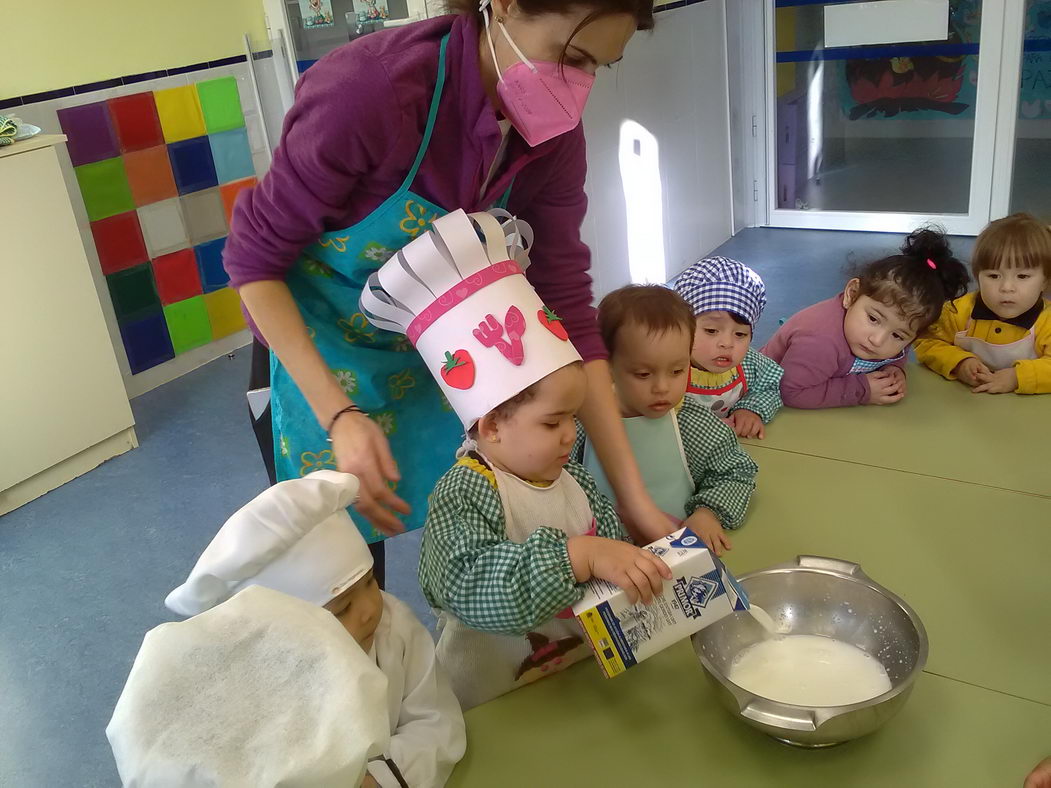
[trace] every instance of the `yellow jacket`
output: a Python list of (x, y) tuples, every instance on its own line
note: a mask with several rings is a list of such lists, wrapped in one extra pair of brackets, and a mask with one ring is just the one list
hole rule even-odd
[[(971, 292), (945, 305), (938, 321), (920, 336), (914, 348), (919, 361), (947, 379), (957, 379), (953, 371), (960, 362), (976, 355), (954, 344), (954, 336), (965, 330), (967, 335), (991, 344), (1008, 344), (1022, 339), (1029, 333), (1029, 329), (999, 320), (977, 319), (968, 328), (968, 323), (977, 300), (977, 292)], [(1038, 359), (1017, 361), (1014, 365), (1018, 380), (1016, 393), (1027, 394), (1051, 393), (1051, 302), (1043, 299), (1043, 309), (1032, 326)]]

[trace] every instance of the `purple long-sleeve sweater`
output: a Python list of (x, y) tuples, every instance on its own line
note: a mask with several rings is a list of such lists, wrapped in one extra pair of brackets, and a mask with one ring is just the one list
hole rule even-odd
[[(845, 313), (841, 294), (802, 310), (788, 320), (765, 345), (761, 352), (783, 366), (784, 372), (781, 382), (782, 401), (789, 407), (812, 409), (861, 405), (869, 402), (870, 390), (864, 374), (850, 373), (855, 357), (848, 345), (843, 329)], [(891, 363), (905, 369), (905, 357)]]
[(412, 190), (446, 209), (483, 210), (494, 203), (514, 179), (508, 210), (532, 224), (536, 235), (527, 276), (545, 302), (562, 317), (576, 347), (586, 361), (607, 356), (597, 328), (589, 273), (590, 253), (579, 232), (587, 204), (584, 186), (587, 165), (582, 127), (532, 149), (512, 130), (504, 162), (483, 196), (479, 192), (500, 147), (501, 135), (496, 113), (483, 88), (479, 66), (479, 28), (473, 17), (447, 16), (368, 35), (332, 52), (307, 71), (297, 86), (295, 103), (285, 118), (282, 137), (269, 172), (257, 186), (238, 195), (223, 261), (235, 288), (257, 280), (283, 280), (303, 248), (324, 232), (346, 228), (366, 217), (400, 186), (418, 151), (435, 85), (441, 38), (448, 32), (447, 79), (430, 146)]

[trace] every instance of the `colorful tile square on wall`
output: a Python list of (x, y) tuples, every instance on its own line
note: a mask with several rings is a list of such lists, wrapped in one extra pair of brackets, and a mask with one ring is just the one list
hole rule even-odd
[(237, 294), (230, 289), (221, 259), (236, 193), (256, 181), (235, 77), (224, 77), (173, 89), (144, 92), (57, 111), (92, 228), (91, 232), (108, 285), (132, 373), (137, 374), (190, 350), (245, 328)]

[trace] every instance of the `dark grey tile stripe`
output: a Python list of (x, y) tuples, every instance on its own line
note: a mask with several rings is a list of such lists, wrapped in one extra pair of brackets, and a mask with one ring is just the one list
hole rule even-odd
[[(111, 88), (214, 68), (246, 62), (246, 55), (237, 55), (224, 58), (178, 67), (145, 72), (43, 92), (8, 98), (0, 98), (0, 110), (47, 101), (74, 95), (80, 95)], [(267, 50), (253, 53), (253, 59), (257, 60), (272, 56), (272, 51)]]

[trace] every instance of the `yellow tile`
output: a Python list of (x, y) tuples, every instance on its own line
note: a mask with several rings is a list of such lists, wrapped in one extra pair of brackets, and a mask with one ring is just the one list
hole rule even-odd
[(205, 294), (204, 297), (211, 326), (213, 340), (226, 336), (244, 328), (246, 324), (241, 308), (241, 302), (237, 292), (228, 287), (214, 292)]
[(155, 101), (165, 141), (169, 143), (205, 135), (206, 130), (199, 98), (194, 86), (186, 86), (155, 91)]

